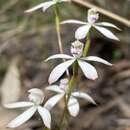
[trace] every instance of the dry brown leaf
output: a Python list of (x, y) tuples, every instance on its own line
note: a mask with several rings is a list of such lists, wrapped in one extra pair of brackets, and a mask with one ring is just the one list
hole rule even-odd
[(17, 67), (17, 60), (15, 59), (13, 59), (8, 69), (4, 79), (1, 86), (1, 96), (3, 105), (5, 103), (16, 101), (19, 99), (20, 95), (21, 88), (20, 77), (19, 71)]

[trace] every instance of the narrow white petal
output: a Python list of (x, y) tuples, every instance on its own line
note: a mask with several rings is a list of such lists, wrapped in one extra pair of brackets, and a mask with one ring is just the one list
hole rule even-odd
[(92, 99), (94, 98), (90, 98), (92, 97), (87, 94), (83, 92), (73, 92), (72, 95), (79, 98), (82, 98), (94, 104), (96, 104), (94, 100)]
[(72, 24), (70, 23), (75, 24), (85, 24), (86, 25), (88, 23), (77, 20), (69, 19), (71, 20), (66, 20), (60, 23), (63, 24)]
[(68, 104), (68, 110), (71, 116), (76, 117), (78, 115), (79, 111), (79, 104), (76, 98), (72, 97), (70, 97)]
[(54, 59), (60, 59), (58, 58), (65, 59), (72, 59), (74, 57), (64, 54), (55, 54), (57, 55), (53, 55), (46, 59), (45, 61), (48, 61)]
[(59, 93), (63, 93), (64, 91), (57, 85), (52, 85), (47, 87), (44, 89), (51, 91), (53, 91)]
[(36, 111), (38, 109), (36, 107), (32, 107), (30, 108), (23, 113), (17, 117), (12, 121), (8, 124), (9, 129), (10, 128), (15, 128), (21, 125), (30, 119)]
[(78, 28), (75, 33), (75, 38), (78, 39), (84, 39), (87, 35), (87, 34), (89, 31), (91, 27), (91, 25), (89, 23), (88, 25), (84, 25)]
[(111, 23), (105, 22), (99, 22), (101, 23), (96, 23), (96, 25), (102, 26), (115, 28), (119, 30), (122, 30), (120, 28), (115, 25)]
[(49, 110), (51, 110), (61, 99), (62, 97), (63, 99), (64, 94), (65, 93), (61, 94), (57, 94), (57, 95), (52, 97), (45, 103), (44, 107), (48, 109)]
[(73, 64), (75, 60), (74, 58), (73, 60), (69, 60), (56, 66), (52, 71), (50, 74), (48, 82), (51, 84), (57, 81), (63, 74), (67, 69), (67, 68)]
[(41, 8), (43, 8), (44, 11), (56, 2), (50, 1), (49, 2), (45, 2), (38, 5), (32, 8), (25, 11), (25, 13), (29, 13), (37, 10)]
[(16, 103), (12, 103), (4, 104), (4, 107), (9, 108), (18, 108), (29, 107), (34, 105), (34, 103), (30, 102), (14, 102)]
[(46, 2), (42, 9), (44, 10), (42, 11), (45, 11), (50, 7), (55, 4), (57, 3), (53, 1), (48, 1), (50, 2)]
[(95, 56), (87, 56), (89, 57), (84, 57), (81, 59), (88, 61), (94, 61), (102, 63), (107, 65), (112, 66), (112, 64), (105, 60), (99, 57)]
[(46, 127), (50, 129), (51, 127), (51, 114), (50, 113), (46, 108), (39, 106), (38, 109), (39, 114), (40, 114), (43, 121)]
[(43, 95), (43, 91), (41, 89), (35, 88), (31, 88), (33, 89), (29, 89), (28, 92), (31, 93), (38, 94), (39, 95)]
[(78, 63), (84, 74), (88, 79), (94, 80), (98, 78), (98, 75), (96, 70), (94, 66), (93, 68), (93, 66), (89, 64), (84, 61), (78, 60)]
[(119, 41), (119, 39), (109, 30), (103, 27), (95, 26), (94, 27), (105, 36), (110, 39), (117, 40)]

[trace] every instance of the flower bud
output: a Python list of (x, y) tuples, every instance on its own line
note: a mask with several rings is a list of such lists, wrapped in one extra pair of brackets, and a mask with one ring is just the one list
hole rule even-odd
[(82, 56), (83, 50), (83, 46), (85, 45), (81, 42), (77, 40), (78, 41), (73, 42), (71, 45), (71, 54), (75, 57), (77, 58)]
[(44, 99), (44, 95), (42, 91), (40, 89), (34, 88), (35, 89), (30, 89), (28, 92), (30, 93), (28, 97), (30, 101), (31, 101), (38, 105), (41, 104), (42, 104), (42, 103)]
[(99, 18), (99, 14), (95, 8), (91, 8), (93, 9), (89, 9), (88, 12), (88, 22), (91, 24), (97, 23), (96, 22)]

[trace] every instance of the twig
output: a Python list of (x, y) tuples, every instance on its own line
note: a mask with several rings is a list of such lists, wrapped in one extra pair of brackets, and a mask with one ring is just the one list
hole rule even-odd
[(79, 0), (70, 0), (75, 3), (83, 6), (89, 8), (96, 8), (98, 12), (99, 12), (117, 21), (129, 27), (130, 27), (130, 20), (129, 20), (118, 15), (107, 10), (97, 6), (87, 1)]

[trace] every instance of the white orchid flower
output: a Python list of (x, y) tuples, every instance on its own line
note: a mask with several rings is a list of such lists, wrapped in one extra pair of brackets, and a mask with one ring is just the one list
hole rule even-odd
[(3, 106), (10, 109), (16, 108), (20, 108), (29, 107), (27, 110), (13, 120), (8, 124), (8, 127), (11, 128), (15, 128), (21, 125), (27, 121), (33, 116), (37, 110), (40, 115), (46, 127), (50, 129), (51, 125), (51, 115), (49, 111), (45, 106), (49, 106), (51, 104), (47, 104), (52, 102), (46, 102), (44, 106), (42, 108), (41, 104), (42, 104), (44, 99), (44, 95), (42, 91), (41, 90), (37, 88), (33, 88), (28, 91), (29, 93), (29, 97), (28, 95), (29, 101), (18, 102), (6, 104)]
[(99, 22), (97, 23), (98, 18), (99, 20), (99, 15), (96, 10), (97, 9), (89, 9), (88, 13), (88, 17), (87, 18), (88, 22), (84, 22), (77, 20), (66, 20), (60, 23), (63, 24), (71, 23), (74, 24), (72, 23), (77, 24), (83, 25), (77, 29), (75, 33), (75, 38), (78, 39), (83, 39), (85, 38), (92, 27), (94, 28), (106, 37), (110, 39), (117, 40), (119, 40), (111, 31), (105, 28), (106, 27), (110, 27), (115, 28), (119, 30), (120, 30), (118, 27), (111, 23), (107, 22)]
[[(85, 99), (85, 100), (90, 102), (94, 104), (96, 104), (94, 100), (87, 94), (83, 92), (77, 91), (76, 92), (72, 92), (72, 94), (70, 96), (67, 106), (68, 110), (70, 114), (70, 115), (74, 117), (78, 115), (80, 107), (79, 108), (79, 103), (77, 99), (75, 98), (78, 98)], [(52, 91), (57, 93), (56, 96), (55, 96), (51, 98), (50, 97), (50, 102), (52, 102), (53, 100), (54, 104), (58, 103), (65, 95), (66, 99), (67, 99), (69, 95), (68, 94), (68, 79), (64, 78), (66, 79), (62, 79), (60, 82), (60, 83), (59, 87), (58, 85), (52, 85), (47, 87), (46, 90)], [(49, 109), (50, 109), (54, 106), (53, 105), (51, 106), (45, 106)], [(56, 97), (58, 98), (55, 98)]]
[(68, 55), (64, 54), (58, 54), (51, 56), (44, 61), (49, 61), (49, 60), (61, 58), (62, 60), (62, 58), (68, 60), (58, 65), (54, 68), (50, 74), (48, 81), (51, 84), (57, 81), (64, 73), (68, 68), (69, 67), (75, 62), (77, 62), (79, 66), (83, 72), (86, 77), (87, 78), (93, 80), (97, 79), (98, 77), (97, 71), (96, 71), (95, 67), (85, 61), (94, 61), (98, 62), (111, 66), (112, 64), (103, 59), (96, 56), (94, 56), (82, 57), (83, 49), (83, 43), (81, 43), (80, 41), (76, 41), (72, 43), (71, 48), (71, 53), (73, 56)]
[(45, 2), (44, 2), (32, 8), (25, 11), (25, 13), (29, 13), (37, 10), (41, 8), (42, 8), (42, 9), (44, 12), (50, 7), (58, 3), (67, 2), (71, 1), (69, 0), (53, 0)]

